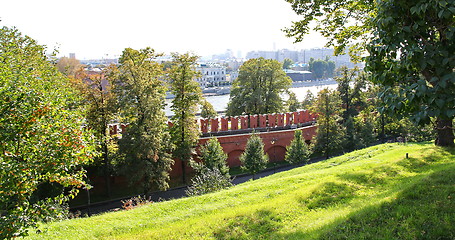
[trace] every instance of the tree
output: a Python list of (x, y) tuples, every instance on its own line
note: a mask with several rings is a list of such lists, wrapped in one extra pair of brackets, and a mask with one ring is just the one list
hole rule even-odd
[[(311, 23), (316, 22), (316, 29), (329, 39), (328, 46), (335, 46), (335, 54), (343, 52), (345, 48), (353, 43), (351, 50), (351, 57), (357, 55), (356, 59), (361, 59), (368, 48), (367, 68), (372, 74), (371, 78), (374, 83), (386, 86), (380, 98), (385, 100), (380, 110), (383, 114), (387, 109), (391, 113), (410, 114), (414, 122), (427, 123), (436, 118), (434, 125), (438, 133), (434, 144), (442, 146), (454, 146), (453, 120), (455, 113), (453, 96), (454, 88), (454, 64), (453, 58), (454, 46), (454, 2), (443, 0), (420, 1), (393, 0), (380, 1), (364, 0), (327, 1), (311, 0), (288, 0), (296, 13), (303, 16), (303, 20), (295, 22), (293, 27), (286, 30), (287, 36), (296, 37), (296, 41), (301, 41), (304, 35), (309, 32)], [(394, 86), (398, 86), (400, 95), (394, 95)]]
[(356, 145), (355, 145), (358, 149), (370, 146), (371, 145), (376, 141), (376, 136), (374, 126), (374, 117), (372, 114), (373, 106), (370, 106), (370, 107), (363, 110), (359, 113), (359, 115), (354, 118), (354, 123), (356, 131), (357, 139)]
[(366, 90), (366, 86), (367, 78), (365, 72), (360, 72), (358, 68), (348, 69), (345, 65), (339, 69), (339, 76), (334, 79), (338, 82), (337, 90), (341, 100), (341, 104), (344, 109), (342, 114), (343, 118), (343, 122), (346, 122), (348, 118), (352, 118), (356, 116), (366, 105), (363, 95), (363, 91)]
[(284, 72), (281, 65), (278, 61), (269, 59), (259, 58), (257, 59), (251, 59), (245, 62), (240, 68), (238, 78), (234, 80), (227, 109), (227, 115), (232, 116), (247, 114), (261, 114), (279, 112), (283, 112), (283, 100), (281, 95), (287, 91), (293, 82)]
[(202, 161), (201, 163), (196, 163), (194, 162), (190, 165), (198, 172), (202, 172), (208, 169), (218, 169), (221, 174), (226, 177), (230, 178), (229, 172), (229, 168), (226, 161), (227, 159), (227, 154), (224, 152), (222, 147), (216, 137), (215, 137), (208, 140), (206, 144), (201, 147), (200, 152), (200, 157)]
[(212, 104), (205, 99), (201, 101), (201, 117), (204, 118), (215, 118), (219, 115), (218, 114), (215, 110)]
[(240, 160), (242, 164), (242, 169), (243, 169), (253, 174), (253, 179), (255, 179), (255, 175), (260, 171), (265, 169), (269, 159), (268, 156), (264, 152), (264, 144), (261, 138), (257, 134), (253, 133), (247, 142), (245, 150), (240, 156)]
[[(23, 35), (17, 30), (4, 27), (0, 29), (0, 174), (0, 238), (7, 239), (26, 235), (30, 227), (36, 227), (39, 221), (47, 221), (60, 215), (61, 205), (76, 195), (79, 188), (90, 188), (85, 182), (85, 170), (81, 167), (90, 163), (92, 157), (95, 156), (94, 145), (86, 128), (82, 128), (83, 124), (83, 117), (79, 109), (75, 108), (78, 98), (66, 79), (46, 57), (45, 47), (39, 45), (31, 38)], [(42, 194), (41, 189), (51, 186), (55, 191)]]
[(326, 70), (326, 69), (328, 66), (326, 62), (320, 59), (316, 60), (315, 60), (312, 58), (311, 57), (309, 64), (309, 69), (313, 74), (316, 79), (322, 79)]
[(301, 107), (306, 110), (310, 109), (315, 101), (315, 98), (313, 93), (309, 90), (308, 90), (305, 96), (303, 101), (302, 102)]
[(119, 59), (119, 67), (115, 68), (109, 73), (109, 77), (115, 85), (114, 89), (118, 99), (122, 121), (128, 125), (119, 142), (119, 151), (123, 158), (124, 171), (129, 175), (132, 183), (136, 183), (141, 182), (145, 196), (150, 194), (154, 185), (164, 190), (168, 188), (169, 172), (174, 162), (171, 157), (172, 146), (170, 140), (170, 135), (168, 131), (167, 118), (164, 112), (166, 88), (162, 78), (162, 66), (153, 60), (158, 56), (153, 49), (149, 48), (138, 50), (126, 48)]
[(335, 62), (329, 60), (329, 58), (326, 58), (326, 60), (322, 60), (320, 59), (314, 60), (314, 58), (310, 58), (309, 67), (309, 69), (313, 74), (316, 79), (328, 78), (333, 77), (335, 68)]
[(171, 131), (172, 141), (176, 147), (173, 153), (174, 157), (181, 160), (182, 174), (182, 179), (183, 183), (186, 183), (186, 162), (191, 161), (192, 156), (195, 152), (195, 148), (199, 135), (196, 119), (197, 108), (201, 98), (202, 92), (198, 83), (194, 80), (199, 76), (199, 72), (195, 68), (197, 57), (188, 53), (179, 55), (181, 54), (174, 53), (173, 56), (172, 66), (167, 75), (171, 86), (171, 93), (176, 96), (172, 101), (171, 109), (172, 109), (175, 115), (171, 118), (172, 124)]
[(304, 19), (293, 22), (292, 26), (284, 30), (287, 36), (295, 38), (295, 42), (301, 42), (308, 33), (313, 29), (317, 31), (323, 36), (328, 39), (326, 46), (335, 48), (335, 56), (345, 52), (346, 48), (349, 48), (349, 52), (353, 60), (361, 60), (361, 54), (365, 52), (366, 48), (366, 44), (370, 42), (371, 38), (371, 32), (373, 24), (371, 16), (375, 15), (376, 9), (376, 1), (372, 0), (345, 0), (341, 1), (337, 0), (285, 0), (290, 3), (294, 11)]
[(81, 104), (84, 108), (84, 113), (87, 123), (87, 127), (91, 129), (97, 142), (99, 143), (99, 147), (98, 151), (103, 154), (95, 159), (94, 165), (103, 166), (103, 174), (105, 178), (106, 190), (106, 195), (110, 197), (110, 177), (112, 173), (111, 161), (110, 157), (113, 154), (109, 152), (109, 144), (112, 144), (113, 140), (109, 133), (109, 128), (108, 124), (114, 120), (116, 116), (116, 98), (112, 87), (112, 83), (106, 78), (104, 73), (88, 73), (82, 69), (72, 75), (71, 80), (72, 83), (82, 98)]
[(56, 65), (59, 71), (65, 75), (71, 77), (75, 76), (82, 66), (80, 63), (80, 61), (76, 59), (65, 57), (63, 57), (58, 60)]
[(294, 61), (288, 58), (285, 58), (283, 62), (283, 69), (291, 69), (294, 63)]
[(287, 150), (285, 158), (285, 160), (291, 164), (303, 163), (307, 163), (308, 162), (310, 153), (307, 145), (305, 142), (305, 140), (302, 135), (302, 131), (298, 129), (298, 130), (295, 131), (294, 135), (294, 139), (292, 140), (290, 145), (286, 148)]
[[(385, 87), (381, 94), (387, 107), (381, 107), (381, 112), (387, 111), (392, 113), (397, 112), (401, 114), (410, 114), (412, 120), (418, 123), (428, 123), (434, 117), (437, 134), (435, 144), (441, 146), (454, 146), (453, 122), (455, 114), (455, 100), (454, 96), (455, 88), (455, 59), (454, 55), (455, 49), (455, 2), (443, 0), (419, 0), (415, 1), (395, 0), (379, 1), (377, 13), (373, 19), (374, 29), (369, 50), (370, 55), (367, 59), (367, 69), (372, 72), (372, 81)], [(398, 95), (392, 94), (394, 86), (399, 88)]]
[(215, 137), (208, 140), (206, 144), (201, 147), (200, 152), (200, 158), (202, 162), (197, 163), (193, 161), (190, 162), (191, 165), (196, 172), (196, 176), (192, 179), (192, 183), (188, 190), (186, 191), (188, 195), (198, 195), (223, 189), (232, 186), (230, 182), (229, 168), (226, 161), (227, 159), (227, 154), (223, 150), (218, 140)]
[(326, 77), (331, 78), (334, 76), (336, 67), (335, 62), (328, 59), (328, 56), (326, 60), (327, 64)]
[(316, 135), (313, 140), (314, 146), (312, 151), (324, 154), (327, 159), (330, 155), (338, 152), (343, 149), (343, 143), (345, 136), (345, 130), (341, 124), (339, 123), (341, 119), (340, 114), (341, 111), (340, 106), (340, 100), (338, 94), (334, 91), (327, 89), (323, 89), (318, 93), (318, 97), (315, 103), (313, 110), (318, 116), (317, 123), (318, 128), (317, 129)]
[(301, 106), (301, 105), (298, 100), (295, 93), (291, 91), (288, 92), (289, 97), (286, 104), (288, 108), (288, 111), (293, 112), (297, 111)]

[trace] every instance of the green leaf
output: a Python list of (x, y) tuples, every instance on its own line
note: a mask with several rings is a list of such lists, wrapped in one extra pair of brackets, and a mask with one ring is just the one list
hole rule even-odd
[(445, 103), (446, 102), (442, 99), (436, 99), (436, 104), (439, 108), (443, 108)]
[(446, 88), (447, 86), (447, 82), (442, 80), (439, 81), (439, 86), (442, 88)]
[(455, 115), (455, 109), (450, 109), (446, 111), (446, 116), (450, 118), (453, 118)]

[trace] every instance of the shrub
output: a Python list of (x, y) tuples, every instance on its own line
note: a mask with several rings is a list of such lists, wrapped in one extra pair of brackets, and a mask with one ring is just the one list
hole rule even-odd
[(205, 170), (191, 180), (192, 182), (191, 186), (188, 187), (188, 190), (185, 191), (188, 196), (200, 195), (220, 190), (231, 187), (232, 185), (229, 178), (224, 175), (216, 168), (212, 169), (206, 168)]

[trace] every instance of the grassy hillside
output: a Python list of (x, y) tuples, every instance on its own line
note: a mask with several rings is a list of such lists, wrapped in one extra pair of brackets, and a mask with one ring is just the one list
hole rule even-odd
[(395, 144), (386, 144), (372, 147), (321, 162), (242, 184), (227, 190), (202, 196), (155, 203), (128, 211), (105, 214), (89, 218), (69, 220), (42, 226), (43, 233), (30, 236), (31, 239), (455, 239), (455, 149), (446, 150), (428, 143), (403, 145)]

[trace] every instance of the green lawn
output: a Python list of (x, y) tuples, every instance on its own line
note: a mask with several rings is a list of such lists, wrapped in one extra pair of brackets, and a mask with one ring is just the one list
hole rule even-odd
[[(327, 160), (238, 185), (227, 190), (207, 195), (151, 204), (131, 210), (105, 214), (88, 218), (74, 219), (41, 226), (42, 233), (30, 235), (30, 239), (455, 239), (455, 149), (447, 149), (436, 147), (431, 143), (423, 144), (385, 144), (372, 147)], [(409, 158), (405, 157), (408, 152)]]

